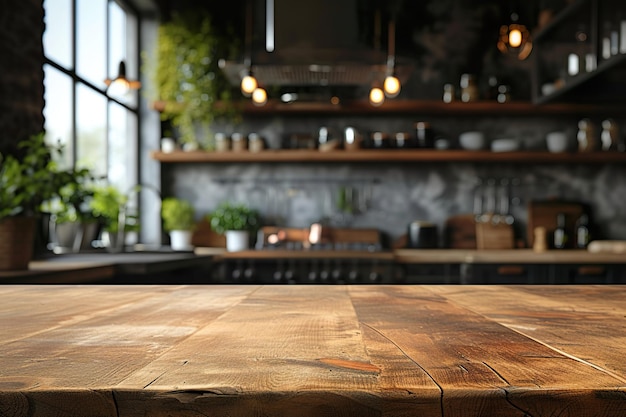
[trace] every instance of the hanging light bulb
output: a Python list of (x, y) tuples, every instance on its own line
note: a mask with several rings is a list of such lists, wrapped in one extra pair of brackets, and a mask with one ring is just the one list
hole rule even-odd
[(267, 94), (266, 90), (260, 87), (257, 87), (252, 93), (252, 100), (254, 104), (258, 106), (262, 106), (266, 104), (267, 102)]
[(369, 97), (370, 104), (377, 107), (383, 104), (385, 100), (385, 95), (383, 91), (380, 87), (376, 86), (375, 86), (370, 90)]
[(503, 53), (510, 53), (516, 55), (519, 60), (523, 60), (527, 58), (532, 51), (532, 39), (529, 31), (525, 25), (517, 23), (519, 16), (515, 13), (511, 13), (511, 23), (508, 25), (502, 25), (500, 29), (499, 38), (497, 45), (498, 49)]
[(518, 48), (522, 43), (522, 33), (520, 29), (514, 28), (509, 31), (509, 45), (514, 48)]
[(395, 75), (390, 74), (385, 78), (383, 86), (384, 92), (385, 95), (390, 98), (396, 98), (399, 94), (401, 89), (401, 85), (399, 80)]
[(401, 89), (401, 85), (399, 80), (395, 74), (395, 20), (390, 20), (388, 28), (388, 48), (387, 69), (387, 73), (383, 85), (384, 95), (389, 98), (394, 98), (398, 96)]
[(112, 79), (106, 78), (104, 82), (107, 87), (107, 91), (112, 94), (123, 95), (127, 93), (133, 89), (139, 89), (141, 86), (141, 82), (127, 79), (126, 74), (126, 66), (125, 61), (121, 60), (119, 64), (118, 69), (118, 74), (116, 78)]
[(241, 91), (244, 96), (249, 97), (251, 96), (253, 92), (257, 89), (258, 83), (255, 77), (253, 76), (251, 71), (247, 71), (249, 72), (242, 78), (241, 85)]

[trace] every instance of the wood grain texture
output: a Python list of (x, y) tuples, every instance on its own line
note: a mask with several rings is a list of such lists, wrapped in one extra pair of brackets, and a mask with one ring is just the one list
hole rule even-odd
[(0, 286), (0, 416), (243, 416), (408, 416), (626, 417), (626, 286), (303, 286)]

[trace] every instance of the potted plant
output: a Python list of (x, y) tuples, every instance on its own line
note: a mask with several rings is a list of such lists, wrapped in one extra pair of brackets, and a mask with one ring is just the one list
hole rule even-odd
[(219, 59), (236, 56), (238, 48), (237, 38), (223, 36), (208, 14), (195, 12), (191, 13), (176, 12), (159, 26), (155, 58), (147, 67), (151, 68), (150, 76), (155, 89), (153, 95), (158, 104), (162, 119), (170, 121), (173, 127), (177, 129), (183, 146), (188, 149), (197, 146), (209, 148), (210, 126), (216, 117), (236, 118), (237, 113), (232, 102), (232, 87), (219, 67)]
[(42, 204), (58, 195), (59, 190), (63, 185), (63, 181), (67, 178), (61, 174), (52, 158), (52, 151), (60, 152), (60, 148), (49, 147), (45, 142), (43, 134), (39, 134), (18, 143), (18, 149), (21, 154), (19, 158), (12, 155), (0, 156), (0, 270), (27, 269), (29, 263), (33, 256), (35, 238), (36, 224), (42, 213)]
[(119, 252), (123, 251), (127, 232), (138, 230), (138, 225), (137, 216), (129, 213), (127, 205), (129, 198), (128, 194), (124, 194), (112, 185), (102, 185), (94, 187), (93, 194), (90, 204), (91, 209), (98, 220), (102, 228), (102, 240), (105, 247), (109, 252)]
[(259, 225), (259, 216), (258, 212), (242, 204), (221, 203), (210, 216), (210, 223), (212, 228), (216, 233), (225, 234), (226, 238), (227, 251), (238, 251), (248, 249), (250, 241), (250, 233), (256, 230)]
[(90, 203), (94, 193), (93, 188), (94, 177), (88, 168), (70, 170), (59, 173), (64, 185), (59, 189), (58, 196), (48, 202), (44, 206), (44, 210), (50, 214), (49, 230), (50, 238), (50, 247), (55, 253), (68, 251), (77, 252), (88, 247), (95, 238), (98, 230), (98, 219), (91, 208)]
[(191, 241), (194, 225), (195, 227), (195, 211), (193, 206), (187, 201), (170, 197), (163, 200), (161, 212), (164, 223), (164, 228), (170, 235), (170, 242), (173, 250), (189, 250), (192, 248)]

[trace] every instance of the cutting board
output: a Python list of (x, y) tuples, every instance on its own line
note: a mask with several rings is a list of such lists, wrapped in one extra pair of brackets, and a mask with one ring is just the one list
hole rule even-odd
[(573, 202), (557, 200), (548, 200), (546, 201), (530, 201), (528, 208), (527, 239), (528, 247), (532, 247), (534, 242), (534, 229), (541, 226), (546, 228), (548, 243), (549, 247), (551, 243), (553, 233), (557, 225), (557, 215), (562, 212), (565, 216), (565, 228), (569, 238), (566, 247), (574, 248), (575, 225), (577, 220), (582, 214), (586, 212), (584, 204), (579, 202)]
[(446, 247), (453, 249), (477, 249), (475, 215), (473, 214), (461, 214), (449, 217), (445, 224)]
[(493, 223), (489, 214), (486, 221), (476, 223), (476, 241), (478, 249), (514, 249), (514, 231), (512, 225), (504, 223)]

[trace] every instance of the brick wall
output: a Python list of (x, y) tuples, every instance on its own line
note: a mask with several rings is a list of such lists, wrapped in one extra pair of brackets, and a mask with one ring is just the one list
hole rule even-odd
[(44, 28), (44, 17), (43, 0), (0, 0), (0, 152), (14, 152), (16, 143), (32, 135), (43, 131), (44, 122), (43, 113), (44, 100), (43, 71), (44, 60), (42, 39)]

